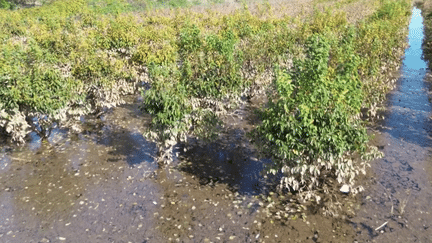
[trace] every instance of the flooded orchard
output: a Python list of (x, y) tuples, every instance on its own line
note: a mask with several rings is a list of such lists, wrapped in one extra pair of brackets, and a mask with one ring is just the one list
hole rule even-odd
[[(409, 44), (397, 88), (388, 97), (388, 107), (384, 120), (371, 129), (377, 134), (373, 141), (386, 154), (384, 158), (373, 162), (369, 173), (362, 182), (366, 190), (356, 199), (346, 195), (338, 195), (341, 204), (347, 205), (339, 217), (325, 217), (312, 207), (304, 206), (285, 198), (283, 210), (270, 217), (269, 211), (281, 197), (267, 192), (275, 184), (261, 172), (268, 160), (256, 158), (256, 153), (245, 135), (253, 126), (255, 119), (249, 110), (253, 105), (240, 109), (214, 142), (207, 144), (192, 140), (188, 144), (175, 147), (175, 160), (171, 166), (159, 166), (155, 159), (157, 147), (142, 136), (151, 118), (138, 110), (139, 98), (133, 96), (128, 104), (110, 110), (100, 117), (89, 116), (81, 117), (81, 132), (76, 134), (60, 129), (54, 130), (48, 138), (43, 140), (35, 134), (31, 135), (27, 146), (19, 147), (3, 143), (0, 154), (0, 242), (243, 242), (362, 242), (417, 241), (424, 242), (430, 239), (432, 218), (429, 206), (432, 196), (429, 150), (430, 144), (430, 106), (428, 98), (428, 87), (425, 82), (430, 76), (421, 57), (421, 44), (423, 37), (422, 19), (419, 10), (414, 7), (409, 34)], [(298, 212), (307, 212), (300, 218)]]

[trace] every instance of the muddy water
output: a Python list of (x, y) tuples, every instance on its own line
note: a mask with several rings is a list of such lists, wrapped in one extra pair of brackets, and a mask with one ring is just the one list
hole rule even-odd
[(431, 208), (432, 196), (432, 169), (430, 156), (431, 138), (431, 107), (428, 99), (430, 75), (425, 62), (421, 59), (422, 55), (421, 43), (424, 37), (422, 19), (419, 9), (414, 8), (411, 22), (409, 28), (409, 47), (406, 51), (401, 74), (397, 87), (389, 96), (385, 118), (378, 126), (376, 131), (377, 135), (373, 142), (380, 147), (386, 156), (382, 159), (372, 162), (371, 173), (372, 177), (366, 182), (367, 188), (363, 195), (361, 209), (356, 217), (352, 218), (351, 222), (357, 232), (356, 238), (361, 242), (365, 241), (382, 242), (432, 242), (432, 212)]
[[(254, 219), (259, 210), (259, 202), (253, 196), (266, 189), (266, 182), (260, 173), (266, 161), (257, 159), (245, 138), (245, 132), (251, 129), (246, 112), (240, 112), (233, 116), (235, 126), (231, 126), (221, 133), (220, 138), (212, 144), (202, 144), (192, 140), (189, 145), (176, 148), (178, 157), (175, 166), (159, 168), (154, 159), (156, 147), (141, 136), (150, 118), (140, 113), (137, 101), (112, 110), (102, 117), (81, 117), (80, 134), (69, 134), (64, 130), (54, 130), (48, 139), (42, 140), (35, 134), (31, 134), (28, 144), (23, 148), (2, 144), (0, 155), (0, 242), (157, 242), (246, 241), (251, 237), (250, 226), (259, 222)], [(260, 239), (256, 232), (253, 239)]]
[(0, 157), (0, 242), (56, 242), (60, 241), (73, 242), (141, 242), (150, 237), (156, 238), (157, 234), (149, 233), (154, 231), (153, 212), (157, 209), (160, 199), (157, 195), (162, 189), (150, 180), (157, 166), (152, 156), (155, 152), (155, 146), (145, 141), (140, 130), (146, 119), (129, 113), (127, 107), (117, 108), (116, 113), (127, 115), (128, 121), (121, 120), (114, 122), (95, 120), (84, 121), (82, 125), (86, 131), (78, 135), (69, 135), (60, 130), (53, 132), (49, 139), (43, 141), (33, 134), (27, 147), (21, 148), (4, 145)]
[[(191, 140), (188, 145), (176, 147), (177, 159), (172, 166), (159, 167), (154, 158), (157, 149), (141, 135), (149, 122), (149, 117), (140, 113), (137, 102), (115, 108), (102, 117), (81, 117), (80, 134), (69, 134), (64, 130), (54, 130), (48, 139), (42, 140), (35, 134), (31, 134), (28, 144), (22, 148), (3, 143), (0, 152), (0, 242), (263, 242), (312, 241), (318, 227), (323, 232), (332, 232), (334, 227), (346, 227), (328, 236), (344, 237), (352, 227), (336, 220), (310, 217), (306, 220), (297, 219), (299, 204), (284, 201), (284, 211), (277, 219), (269, 218), (267, 210), (275, 206), (261, 201), (255, 197), (266, 192), (273, 183), (260, 172), (268, 160), (258, 159), (245, 134), (252, 129), (256, 120), (246, 106), (227, 118), (228, 125), (220, 134), (219, 138), (210, 145)], [(277, 202), (277, 195), (268, 197)]]

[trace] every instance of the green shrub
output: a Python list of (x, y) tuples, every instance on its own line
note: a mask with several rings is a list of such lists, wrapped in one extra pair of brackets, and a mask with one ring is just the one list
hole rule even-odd
[(136, 35), (137, 27), (135, 19), (131, 16), (121, 15), (114, 18), (111, 22), (107, 31), (107, 35), (109, 39), (111, 48), (129, 48), (137, 44), (138, 36)]
[(431, 40), (432, 32), (432, 10), (429, 6), (428, 8), (425, 3), (424, 3), (416, 5), (422, 10), (422, 15), (424, 19), (423, 21), (424, 27), (424, 32), (425, 36), (423, 42), (423, 47), (422, 45), (423, 51), (423, 55), (426, 61), (427, 59), (428, 61), (428, 65), (429, 69), (432, 69), (432, 44)]
[(406, 16), (410, 16), (411, 12), (410, 11), (411, 6), (410, 2), (406, 1), (399, 1), (383, 0), (383, 5), (376, 11), (372, 17), (372, 19), (377, 20), (394, 20), (398, 21), (402, 20), (401, 17)]
[(143, 92), (144, 99), (142, 109), (148, 113), (153, 115), (152, 126), (155, 131), (160, 131), (159, 135), (162, 142), (171, 138), (186, 130), (185, 123), (186, 116), (191, 112), (191, 108), (187, 91), (181, 84), (175, 81), (178, 76), (178, 72), (172, 72), (165, 67), (160, 67), (153, 64), (150, 67), (150, 74), (153, 80), (160, 81), (152, 83), (152, 89)]
[(72, 80), (62, 77), (59, 71), (53, 67), (57, 60), (54, 55), (44, 49), (39, 47), (36, 42), (28, 39), (29, 47), (25, 48), (22, 44), (10, 42), (3, 46), (1, 56), (2, 61), (0, 71), (1, 96), (0, 102), (6, 105), (6, 108), (11, 109), (18, 108), (43, 112), (53, 112), (65, 106), (73, 96), (72, 87)]
[(4, 0), (0, 0), (0, 10), (1, 8), (4, 9), (11, 9), (13, 5), (10, 5), (12, 4), (8, 1)]
[[(257, 129), (263, 138), (262, 149), (274, 158), (273, 171), (283, 170), (285, 179), (283, 185), (292, 190), (309, 190), (318, 185), (318, 177), (321, 171), (325, 169), (337, 171), (339, 182), (351, 179), (353, 166), (344, 164), (336, 164), (337, 158), (341, 158), (346, 151), (364, 151), (367, 140), (367, 134), (358, 121), (353, 121), (352, 116), (359, 112), (362, 99), (361, 89), (359, 80), (351, 77), (355, 70), (357, 57), (354, 56), (338, 70), (335, 79), (329, 79), (328, 67), (330, 48), (330, 42), (324, 35), (312, 35), (307, 42), (307, 57), (305, 61), (295, 60), (294, 69), (288, 72), (276, 68), (275, 93), (269, 104), (269, 108), (261, 112), (263, 122)], [(345, 95), (350, 92), (349, 98)]]
[(326, 29), (330, 29), (335, 32), (336, 32), (338, 28), (343, 27), (347, 24), (346, 14), (343, 12), (334, 12), (329, 9), (325, 10), (327, 11), (321, 12), (316, 12), (313, 16), (313, 20), (310, 26), (311, 31), (314, 33), (321, 33)]
[(177, 59), (177, 50), (174, 45), (166, 41), (161, 43), (155, 43), (151, 46), (146, 43), (141, 43), (138, 47), (136, 51), (133, 56), (133, 60), (138, 63), (147, 65), (152, 63), (159, 64), (167, 64), (174, 63)]

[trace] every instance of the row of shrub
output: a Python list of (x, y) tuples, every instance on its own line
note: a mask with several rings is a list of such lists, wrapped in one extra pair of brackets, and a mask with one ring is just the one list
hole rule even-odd
[[(378, 155), (377, 150), (368, 151), (368, 138), (365, 127), (365, 122), (359, 119), (362, 108), (371, 108), (384, 99), (384, 95), (391, 87), (391, 83), (385, 82), (387, 72), (382, 71), (383, 63), (399, 63), (405, 46), (406, 28), (411, 5), (406, 1), (383, 1), (381, 7), (370, 17), (356, 24), (341, 24), (322, 28), (318, 31), (314, 31), (305, 39), (306, 55), (305, 60), (295, 58), (293, 68), (282, 70), (276, 67), (276, 77), (273, 82), (275, 91), (270, 98), (269, 107), (262, 110), (263, 123), (256, 128), (262, 139), (259, 144), (262, 150), (272, 157), (274, 162), (271, 172), (283, 171), (282, 188), (309, 191), (322, 183), (319, 179), (322, 173), (330, 173), (337, 178), (338, 182), (353, 185), (355, 176), (361, 172), (365, 173), (365, 166), (371, 154)], [(362, 160), (353, 161), (352, 156), (355, 152), (362, 156)], [(312, 27), (318, 22), (313, 22)]]
[[(218, 29), (212, 39), (213, 47), (206, 47), (209, 53), (225, 40), (218, 37), (224, 30), (219, 30), (224, 21), (238, 21), (229, 28), (243, 27), (243, 35), (257, 31), (260, 25), (269, 25), (248, 14), (239, 12), (232, 16), (221, 16), (216, 13), (196, 14), (186, 11), (171, 11), (170, 16), (164, 16), (158, 13), (138, 12), (130, 12), (135, 8), (123, 0), (111, 0), (105, 1), (89, 0), (70, 1), (53, 1), (40, 7), (21, 9), (13, 11), (0, 9), (0, 89), (0, 107), (3, 111), (0, 124), (11, 134), (15, 140), (23, 142), (29, 124), (24, 120), (32, 120), (36, 117), (44, 117), (52, 122), (61, 123), (57, 118), (63, 118), (69, 114), (82, 114), (94, 111), (104, 106), (115, 105), (121, 101), (118, 94), (131, 90), (138, 80), (146, 80), (147, 74), (142, 72), (152, 65), (150, 72), (154, 80), (168, 65), (175, 66), (181, 56), (189, 55), (190, 67), (182, 65), (183, 80), (186, 80), (187, 69), (193, 68), (198, 71), (193, 55), (197, 53), (187, 51), (188, 28), (201, 29), (208, 32)], [(223, 67), (224, 54), (214, 53), (214, 62)], [(239, 20), (244, 17), (251, 23), (242, 25)], [(267, 53), (261, 53), (257, 61), (265, 60)], [(253, 55), (246, 53), (250, 60)], [(134, 6), (141, 1), (133, 1)], [(180, 35), (185, 38), (179, 41)], [(269, 36), (261, 34), (269, 40)], [(247, 29), (251, 26), (256, 30)], [(254, 43), (259, 43), (257, 38)], [(185, 47), (185, 51), (180, 50)]]
[(169, 13), (130, 12), (130, 5), (122, 0), (96, 1), (66, 1), (54, 2), (34, 9), (0, 10), (0, 125), (17, 140), (23, 140), (24, 131), (35, 117), (60, 124), (69, 116), (91, 112), (104, 107), (120, 104), (122, 94), (134, 92), (136, 84), (140, 81), (150, 82), (151, 89), (143, 91), (143, 109), (154, 116), (148, 136), (158, 142), (161, 149), (185, 139), (186, 135), (210, 139), (221, 123), (220, 118), (238, 104), (241, 96), (251, 96), (257, 87), (269, 90), (269, 105), (261, 111), (262, 123), (256, 128), (257, 144), (272, 157), (275, 165), (271, 171), (284, 171), (284, 187), (295, 190), (310, 189), (317, 185), (319, 174), (325, 171), (336, 173), (340, 182), (352, 180), (359, 170), (358, 165), (347, 160), (345, 155), (356, 152), (365, 153), (367, 138), (363, 123), (358, 119), (361, 108), (372, 108), (382, 100), (390, 85), (384, 82), (383, 66), (397, 66), (403, 50), (410, 7), (409, 0), (389, 0), (375, 1), (380, 7), (373, 15), (357, 23), (348, 23), (344, 12), (329, 9), (323, 12), (316, 11), (306, 22), (299, 18), (275, 17), (269, 3), (259, 6), (265, 10), (254, 16), (246, 8), (226, 15), (211, 11), (200, 13), (183, 10), (173, 10)]
[(40, 7), (13, 10), (0, 10), (0, 89), (0, 108), (1, 112), (0, 125), (15, 141), (24, 142), (25, 135), (30, 131), (48, 131), (53, 123), (64, 124), (68, 116), (86, 114), (122, 103), (121, 95), (134, 92), (137, 76), (132, 62), (122, 56), (124, 54), (120, 48), (135, 46), (139, 38), (132, 28), (139, 27), (136, 17), (130, 17), (119, 14), (128, 10), (125, 1), (88, 1), (84, 0), (72, 1), (65, 1), (54, 1)]
[[(268, 16), (264, 19), (252, 15), (246, 10), (222, 18), (189, 16), (179, 28), (177, 40), (170, 45), (174, 58), (148, 62), (153, 83), (152, 88), (144, 93), (144, 109), (153, 115), (152, 132), (153, 138), (166, 143), (168, 148), (183, 138), (185, 134), (198, 136), (209, 137), (215, 129), (208, 129), (219, 124), (218, 114), (229, 108), (232, 102), (246, 90), (250, 92), (260, 75), (245, 75), (249, 72), (259, 74), (271, 70), (273, 83), (267, 83), (270, 102), (260, 111), (262, 122), (255, 130), (256, 143), (265, 154), (273, 159), (272, 173), (283, 172), (282, 188), (298, 191), (310, 191), (321, 183), (320, 174), (331, 173), (341, 182), (353, 184), (355, 176), (365, 171), (366, 161), (378, 155), (377, 151), (367, 146), (368, 138), (364, 122), (359, 119), (362, 108), (370, 108), (372, 114), (392, 85), (388, 80), (389, 71), (398, 67), (406, 42), (406, 37), (411, 5), (408, 1), (381, 1), (378, 10), (371, 16), (355, 24), (349, 24), (343, 12), (317, 12), (308, 22), (301, 22), (295, 19)], [(350, 158), (355, 153), (359, 153), (364, 161), (354, 161)], [(293, 58), (294, 62), (292, 66), (285, 64)]]
[(429, 68), (431, 68), (432, 66), (431, 62), (432, 58), (432, 44), (431, 40), (432, 36), (432, 1), (428, 0), (423, 0), (425, 1), (421, 1), (417, 2), (417, 6), (422, 10), (422, 14), (423, 18), (425, 37), (423, 41), (423, 55), (425, 59), (426, 60), (427, 60), (429, 64)]

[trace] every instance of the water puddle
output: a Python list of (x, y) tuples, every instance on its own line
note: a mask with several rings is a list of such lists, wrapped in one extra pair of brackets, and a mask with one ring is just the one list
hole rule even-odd
[[(35, 134), (31, 134), (29, 143), (23, 148), (4, 147), (0, 154), (0, 242), (55, 242), (59, 241), (74, 242), (121, 242), (125, 240), (137, 242), (152, 238), (157, 240), (158, 234), (154, 226), (153, 214), (158, 207), (160, 188), (151, 178), (158, 167), (153, 158), (155, 151), (155, 146), (144, 139), (141, 134), (147, 118), (125, 114), (134, 110), (130, 107), (120, 107), (109, 115), (109, 122), (101, 122), (96, 119), (83, 124), (84, 131), (77, 135), (69, 134), (62, 130), (53, 130), (47, 140), (42, 140)], [(126, 115), (128, 120), (120, 119)], [(103, 127), (99, 131), (94, 128)]]
[(362, 205), (357, 217), (350, 220), (357, 232), (357, 239), (361, 242), (368, 240), (373, 240), (377, 242), (398, 242), (401, 238), (408, 242), (429, 242), (432, 234), (432, 212), (429, 207), (432, 199), (432, 189), (431, 182), (432, 171), (430, 166), (431, 124), (430, 120), (431, 108), (428, 98), (429, 87), (426, 81), (428, 76), (427, 64), (422, 60), (423, 20), (419, 9), (414, 8), (409, 29), (409, 47), (406, 51), (400, 78), (396, 89), (392, 91), (388, 97), (388, 103), (385, 118), (377, 132), (377, 136), (373, 142), (380, 147), (386, 156), (382, 159), (373, 162), (371, 170), (372, 179), (365, 182), (367, 187), (362, 199)]
[(259, 207), (258, 201), (251, 197), (266, 189), (266, 182), (260, 174), (264, 163), (253, 156), (254, 152), (245, 138), (245, 128), (254, 121), (248, 121), (247, 114), (238, 114), (233, 126), (214, 143), (206, 144), (191, 141), (189, 147), (178, 146), (178, 165), (160, 168), (155, 160), (156, 146), (142, 136), (150, 118), (140, 113), (136, 103), (118, 107), (99, 118), (89, 117), (81, 119), (78, 135), (59, 129), (52, 131), (47, 139), (43, 140), (35, 133), (30, 135), (28, 144), (24, 148), (4, 147), (0, 155), (0, 242), (55, 242), (64, 240), (70, 242), (160, 242), (206, 239), (226, 241), (233, 239), (245, 239), (249, 237), (249, 228), (253, 223)]

